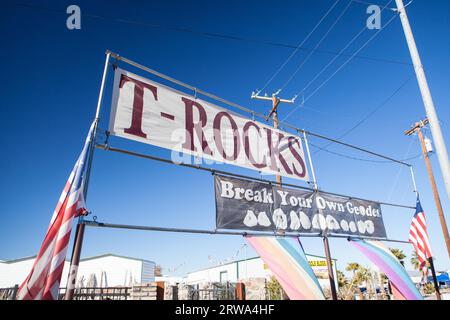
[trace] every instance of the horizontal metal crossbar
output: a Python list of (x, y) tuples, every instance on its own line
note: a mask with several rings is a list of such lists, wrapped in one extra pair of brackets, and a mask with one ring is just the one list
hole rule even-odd
[(149, 226), (135, 225), (117, 224), (98, 222), (94, 220), (84, 220), (84, 219), (79, 222), (91, 227), (98, 227), (120, 229), (163, 232), (189, 233), (194, 234), (222, 235), (243, 236), (266, 236), (289, 237), (295, 238), (302, 237), (312, 237), (345, 238), (349, 240), (360, 239), (378, 240), (379, 241), (403, 243), (410, 243), (407, 241), (384, 238), (378, 238), (359, 236), (350, 236), (334, 234), (310, 233), (286, 232), (267, 232), (259, 231), (261, 232), (238, 231), (216, 230), (194, 229), (179, 228), (163, 227)]
[[(280, 185), (274, 181), (257, 178), (225, 171), (213, 169), (205, 167), (199, 165), (195, 165), (183, 163), (175, 163), (171, 160), (149, 155), (135, 152), (123, 149), (115, 148), (108, 145), (101, 145), (97, 144), (96, 148), (114, 152), (121, 153), (142, 158), (161, 162), (174, 165), (196, 169), (209, 172), (213, 174), (218, 174), (241, 178), (249, 180), (258, 181), (275, 185)], [(403, 208), (410, 209), (416, 209), (415, 207), (406, 205), (399, 204), (367, 199), (355, 197), (331, 192), (321, 191), (330, 195), (338, 196), (346, 198), (351, 199), (376, 202), (384, 205)], [(286, 183), (282, 183), (281, 185), (287, 187), (291, 187), (299, 189), (308, 190), (313, 192), (316, 191), (312, 188), (304, 187), (297, 185)]]

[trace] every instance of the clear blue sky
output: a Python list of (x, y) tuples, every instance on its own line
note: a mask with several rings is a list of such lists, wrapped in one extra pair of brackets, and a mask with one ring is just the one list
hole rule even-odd
[[(262, 86), (291, 53), (293, 49), (248, 42), (206, 37), (114, 21), (115, 18), (290, 44), (299, 44), (334, 2), (330, 0), (304, 1), (131, 1), (120, 3), (105, 1), (76, 1), (83, 14), (98, 15), (110, 18), (95, 18), (82, 15), (81, 30), (67, 30), (65, 8), (74, 1), (27, 1), (18, 2), (53, 9), (49, 10), (17, 5), (15, 1), (4, 1), (0, 15), (0, 36), (3, 42), (0, 59), (3, 76), (1, 92), (2, 145), (0, 194), (3, 210), (0, 228), (0, 259), (12, 259), (36, 254), (63, 186), (78, 155), (94, 115), (104, 58), (104, 51), (108, 49), (188, 83), (261, 112), (267, 112), (267, 104), (249, 99), (251, 91)], [(87, 207), (102, 221), (108, 222), (191, 228), (214, 228), (215, 215), (213, 181), (211, 174), (96, 150)], [(369, 114), (395, 92), (414, 72), (410, 65), (355, 59), (347, 65), (289, 118), (289, 123), (332, 137), (338, 137)], [(175, 274), (208, 266), (208, 255), (219, 261), (234, 255), (244, 242), (241, 237), (212, 236), (99, 229), (87, 229), (83, 249), (83, 257), (109, 252), (154, 260), (166, 270), (184, 264)], [(373, 199), (414, 205), (415, 201), (408, 169), (392, 164), (355, 161), (324, 152), (313, 154), (320, 187), (325, 190)], [(415, 0), (408, 11), (447, 143), (450, 149), (449, 75), (450, 71), (450, 2)], [(403, 88), (360, 126), (342, 140), (400, 159), (413, 157), (420, 153), (417, 137), (405, 137), (402, 132), (425, 115), (416, 79), (412, 78)], [(423, 159), (412, 159), (423, 206), (427, 215), (432, 248), (435, 254), (438, 270), (450, 268)], [(409, 63), (410, 59), (400, 22), (397, 18), (361, 51), (360, 55)], [(319, 49), (339, 52), (365, 25), (367, 5), (354, 2)], [(282, 94), (289, 98), (307, 84), (334, 56), (316, 52)], [(383, 206), (384, 218), (389, 238), (406, 239), (413, 211)], [(331, 239), (331, 251), (341, 270), (350, 261), (370, 264), (344, 240)], [(304, 46), (312, 49), (350, 0), (342, 0)], [(268, 87), (269, 92), (280, 87), (307, 55), (308, 51), (300, 51)], [(112, 145), (166, 157), (170, 155), (168, 151), (115, 138), (110, 141)], [(433, 155), (432, 160), (447, 220), (450, 207), (443, 186), (437, 159)], [(112, 78), (109, 74), (100, 128), (105, 129), (109, 118)], [(323, 256), (322, 240), (317, 238), (303, 240), (307, 252)], [(348, 58), (341, 57), (306, 91), (307, 96)], [(376, 32), (367, 29), (344, 53), (351, 54)], [(329, 150), (366, 159), (375, 158), (333, 145)], [(408, 264), (413, 247), (407, 245), (393, 245), (406, 251)], [(387, 11), (382, 13), (382, 26), (394, 14)], [(281, 119), (291, 110), (291, 106), (281, 105)], [(225, 168), (255, 176), (250, 170)], [(311, 143), (323, 145), (324, 141), (312, 139)], [(382, 5), (388, 1), (373, 0)], [(246, 258), (243, 250), (238, 258)], [(255, 253), (248, 249), (247, 257)]]

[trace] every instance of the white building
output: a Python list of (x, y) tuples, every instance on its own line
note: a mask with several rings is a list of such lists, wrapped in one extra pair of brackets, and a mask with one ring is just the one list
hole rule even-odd
[[(273, 274), (265, 263), (258, 257), (255, 257), (246, 259), (239, 260), (224, 264), (207, 268), (200, 270), (188, 273), (184, 279), (183, 279), (186, 284), (198, 284), (204, 282), (236, 282), (253, 278), (263, 278), (270, 279)], [(326, 258), (324, 257), (306, 254), (307, 258), (320, 284), (324, 288), (329, 288), (330, 285), (328, 277), (328, 271)], [(337, 275), (336, 260), (333, 258), (333, 271), (337, 286)]]
[[(155, 263), (151, 261), (111, 254), (105, 254), (82, 259), (81, 258), (77, 276), (77, 286), (93, 286), (102, 287), (129, 286), (135, 283), (146, 283), (155, 281)], [(5, 261), (0, 260), (0, 288), (12, 287), (16, 285), (20, 285), (27, 276), (33, 265), (35, 257), (27, 257), (27, 258)], [(70, 263), (66, 259), (61, 280), (61, 287), (65, 287), (67, 280), (69, 267)]]
[(417, 285), (421, 283), (422, 279), (422, 273), (419, 271), (415, 270), (413, 271), (407, 271), (408, 274), (412, 281)]
[[(270, 279), (272, 274), (269, 268), (259, 257), (255, 257), (231, 262), (188, 273), (183, 277), (155, 277), (155, 262), (111, 254), (104, 254), (97, 256), (81, 259), (77, 276), (77, 287), (101, 287), (130, 286), (137, 283), (145, 283), (157, 281), (164, 281), (173, 284), (177, 283), (196, 284), (207, 282), (236, 282), (254, 278), (263, 278)], [(6, 288), (21, 284), (31, 270), (35, 257), (29, 257), (20, 259), (4, 261), (0, 260), (0, 288)], [(307, 254), (308, 260), (322, 287), (325, 288), (329, 287), (327, 263), (324, 257)], [(62, 289), (66, 286), (70, 261), (65, 261), (61, 284)], [(336, 260), (333, 260), (333, 269), (336, 280)]]

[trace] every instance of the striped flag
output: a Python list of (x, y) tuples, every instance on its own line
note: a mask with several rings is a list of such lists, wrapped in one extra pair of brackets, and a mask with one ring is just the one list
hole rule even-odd
[(54, 300), (58, 299), (58, 295), (60, 283), (72, 228), (73, 220), (77, 216), (86, 214), (83, 191), (84, 181), (83, 177), (84, 169), (94, 128), (95, 121), (91, 126), (90, 130), (82, 151), (72, 171), (61, 195), (55, 210), (51, 219), (49, 227), (43, 243), (32, 267), (31, 271), (18, 290), (17, 300)]
[(420, 203), (419, 197), (417, 197), (416, 211), (412, 220), (409, 235), (409, 240), (413, 245), (417, 253), (418, 258), (421, 269), (425, 267), (427, 262), (428, 258), (432, 257), (427, 230), (426, 224), (426, 220), (424, 212)]
[(392, 284), (396, 299), (409, 300), (423, 300), (423, 298), (403, 266), (387, 247), (379, 241), (366, 241), (359, 239), (351, 239), (350, 242), (388, 277)]
[(293, 246), (288, 240), (283, 238), (253, 236), (255, 237), (246, 236), (246, 240), (248, 241), (272, 272), (288, 296), (292, 300), (325, 300), (324, 294), (318, 280), (315, 275), (302, 248)]

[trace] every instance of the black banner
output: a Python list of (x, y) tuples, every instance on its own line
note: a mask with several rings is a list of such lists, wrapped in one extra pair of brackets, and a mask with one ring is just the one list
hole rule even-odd
[(381, 207), (380, 203), (337, 196), (322, 192), (280, 187), (271, 184), (216, 175), (215, 180), (216, 214), (216, 228), (221, 229), (231, 229), (261, 231), (280, 231), (306, 233), (329, 233), (380, 238), (386, 237), (386, 233), (381, 212)]

